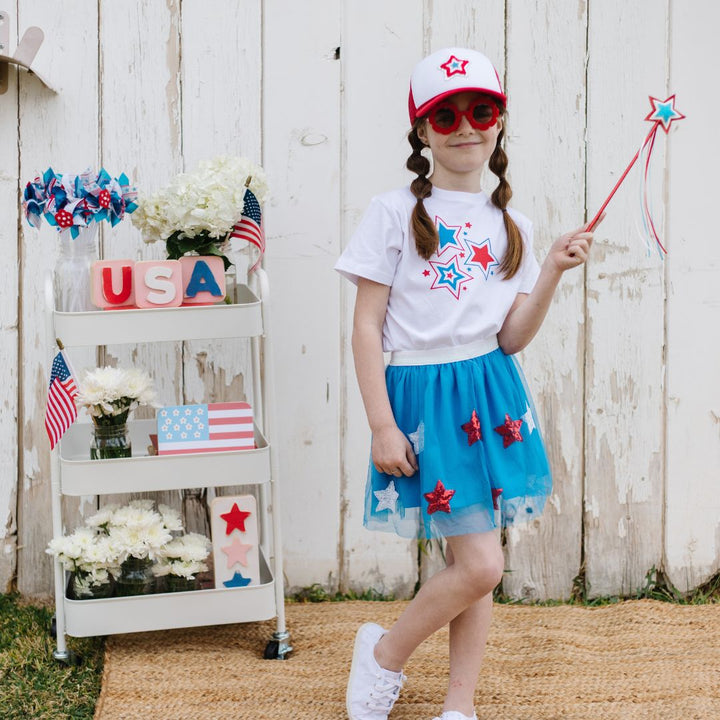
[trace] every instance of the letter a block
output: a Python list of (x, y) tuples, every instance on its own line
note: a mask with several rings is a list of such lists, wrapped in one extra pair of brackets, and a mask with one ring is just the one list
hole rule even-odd
[(207, 305), (223, 301), (225, 296), (225, 283), (224, 264), (222, 258), (215, 256), (184, 256), (179, 259), (182, 269), (182, 284), (185, 289), (184, 294), (183, 305)]
[(93, 263), (91, 276), (92, 300), (94, 305), (102, 309), (127, 308), (135, 307), (135, 299), (133, 277), (133, 271), (134, 261), (130, 259), (122, 259), (118, 260), (104, 260)]
[(183, 298), (182, 272), (180, 263), (176, 260), (137, 261), (134, 265), (134, 276), (135, 300), (137, 307), (144, 308), (177, 307), (181, 305)]

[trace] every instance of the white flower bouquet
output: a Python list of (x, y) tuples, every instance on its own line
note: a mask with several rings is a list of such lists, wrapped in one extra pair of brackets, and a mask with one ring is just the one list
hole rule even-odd
[(242, 216), (245, 204), (246, 189), (250, 190), (261, 206), (267, 196), (268, 190), (264, 169), (243, 157), (220, 156), (210, 160), (201, 162), (195, 172), (178, 174), (167, 187), (140, 199), (138, 208), (132, 216), (132, 222), (141, 232), (146, 243), (165, 240), (169, 259), (177, 259), (188, 253), (221, 256), (227, 269), (231, 264), (225, 254), (229, 233)]
[(126, 423), (130, 412), (140, 405), (155, 405), (155, 393), (150, 376), (142, 370), (134, 368), (126, 369), (111, 367), (105, 367), (86, 372), (80, 382), (76, 403), (82, 407), (86, 407), (96, 425), (116, 425)]
[(162, 548), (161, 557), (153, 568), (154, 574), (158, 577), (168, 577), (181, 578), (187, 581), (194, 581), (198, 573), (207, 571), (208, 567), (205, 561), (210, 554), (211, 544), (208, 538), (198, 533), (189, 533), (174, 539)]

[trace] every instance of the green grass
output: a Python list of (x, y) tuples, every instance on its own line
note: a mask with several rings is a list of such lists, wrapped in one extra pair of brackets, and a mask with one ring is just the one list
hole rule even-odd
[(68, 666), (57, 662), (52, 655), (56, 643), (50, 634), (52, 607), (34, 605), (23, 602), (18, 595), (0, 595), (0, 719), (9, 720), (91, 720), (100, 690), (103, 660), (104, 639), (100, 638), (79, 639), (68, 637), (68, 647), (82, 658), (82, 665)]

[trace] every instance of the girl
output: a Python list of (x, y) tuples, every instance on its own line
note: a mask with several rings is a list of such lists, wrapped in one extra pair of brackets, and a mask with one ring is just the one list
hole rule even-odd
[[(540, 515), (551, 489), (550, 472), (532, 401), (513, 355), (524, 348), (539, 330), (563, 271), (585, 263), (593, 235), (580, 228), (555, 240), (541, 268), (533, 256), (531, 222), (507, 206), (512, 193), (505, 176), (507, 161), (502, 145), (506, 99), (492, 63), (478, 51), (452, 47), (432, 54), (419, 63), (411, 76), (409, 101), (411, 154), (406, 167), (418, 175), (409, 187), (375, 197), (335, 269), (358, 285), (352, 342), (357, 376), (372, 434), (372, 455), (366, 493), (365, 526), (410, 537), (446, 538), (447, 567), (428, 580), (389, 631), (369, 622), (358, 630), (347, 692), (347, 707), (350, 720), (386, 720), (405, 679), (401, 669), (417, 646), (445, 624), (450, 624), (450, 666), (449, 687), (440, 720), (474, 720), (474, 694), (491, 619), (492, 591), (503, 575), (503, 553), (495, 531), (497, 510), (504, 525)], [(490, 198), (480, 188), (485, 164), (500, 180)], [(427, 147), (432, 157), (432, 173), (422, 151)], [(392, 353), (385, 371), (383, 351)]]

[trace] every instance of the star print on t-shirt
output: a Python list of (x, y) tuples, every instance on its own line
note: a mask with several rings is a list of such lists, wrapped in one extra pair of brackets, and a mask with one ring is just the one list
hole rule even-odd
[(492, 251), (490, 239), (489, 237), (478, 244), (474, 243), (464, 237), (464, 242), (467, 248), (468, 253), (464, 261), (465, 267), (480, 267), (486, 280), (494, 272), (492, 269), (500, 265)]
[(432, 282), (431, 289), (445, 288), (450, 291), (455, 298), (459, 299), (461, 291), (465, 284), (473, 280), (473, 276), (460, 269), (458, 257), (455, 255), (444, 262), (434, 261), (430, 261), (430, 265), (435, 272), (435, 277)]
[(435, 225), (438, 233), (439, 243), (437, 253), (438, 257), (442, 256), (448, 248), (459, 250), (462, 249), (460, 235), (463, 229), (461, 225), (454, 226), (447, 223), (437, 215), (435, 218)]

